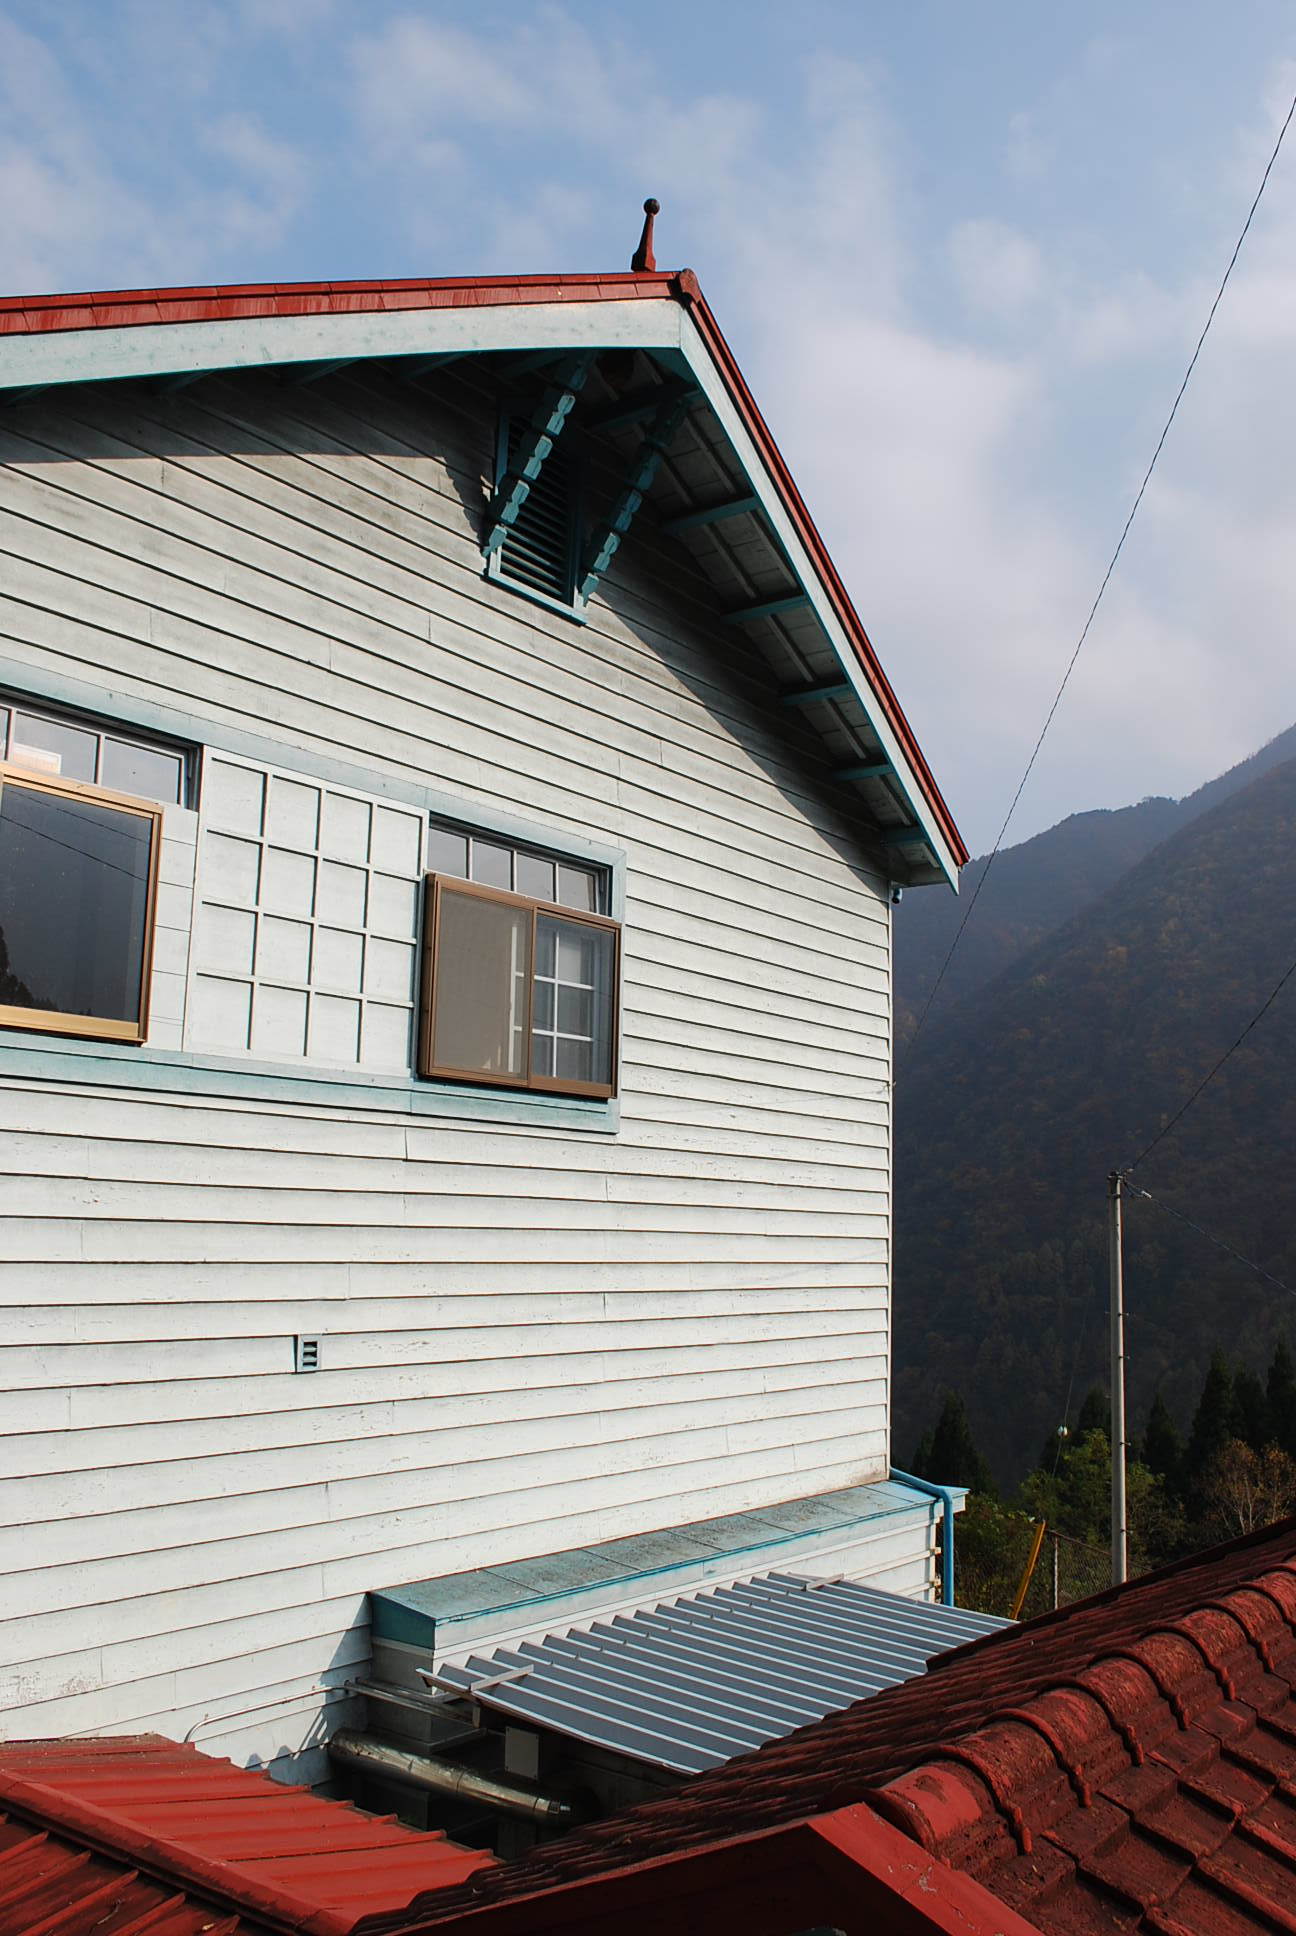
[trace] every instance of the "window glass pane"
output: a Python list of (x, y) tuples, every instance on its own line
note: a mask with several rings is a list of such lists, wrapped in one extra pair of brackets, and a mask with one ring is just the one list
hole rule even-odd
[(183, 764), (180, 755), (164, 750), (106, 737), (103, 744), (100, 781), (104, 787), (169, 804), (178, 804), (182, 798)]
[(526, 1075), (525, 1031), (530, 968), (530, 912), (465, 893), (441, 890), (436, 940), (432, 1060), (437, 1067), (484, 1074)]
[(482, 884), (506, 890), (512, 889), (512, 848), (475, 838), (471, 842), (471, 879)]
[(516, 892), (551, 903), (554, 899), (554, 886), (555, 866), (552, 860), (519, 851), (516, 855)]
[(533, 1075), (550, 1077), (554, 1076), (554, 1059), (555, 1041), (553, 1035), (537, 1035), (533, 1037), (533, 1052), (532, 1071)]
[(432, 825), (428, 832), (427, 865), (430, 871), (462, 878), (467, 878), (467, 836)]
[(542, 916), (537, 921), (537, 951), (533, 1014), (532, 1073), (575, 1082), (610, 1083), (612, 1078), (613, 984), (616, 942), (612, 931)]
[(579, 1040), (560, 1035), (556, 1039), (556, 1052), (555, 1075), (560, 1079), (585, 1082), (607, 1080), (606, 1076), (594, 1074), (594, 1044), (588, 1040)]
[(87, 730), (16, 710), (13, 720), (9, 758), (14, 762), (49, 775), (85, 782), (94, 782), (98, 735)]
[(0, 790), (0, 1002), (20, 1007), (128, 1022), (139, 1021), (153, 822), (140, 815), (31, 788), (10, 779)]
[(0, 758), (7, 757), (9, 712), (7, 708), (0, 706)]
[(592, 985), (595, 953), (600, 931), (572, 924), (557, 923), (557, 977), (560, 982), (569, 982), (584, 986)]
[(557, 1028), (560, 1033), (588, 1038), (593, 1036), (593, 995), (591, 990), (560, 985), (557, 990)]
[(592, 870), (559, 863), (557, 871), (558, 879), (557, 900), (559, 904), (581, 911), (590, 912), (601, 912), (598, 897), (599, 876)]

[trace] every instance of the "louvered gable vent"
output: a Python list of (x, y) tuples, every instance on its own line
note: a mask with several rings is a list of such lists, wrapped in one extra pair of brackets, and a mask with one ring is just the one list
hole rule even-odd
[[(578, 491), (578, 464), (558, 446), (549, 453), (500, 549), (500, 573), (558, 602), (569, 603), (573, 597), (576, 566)], [(512, 421), (505, 427), (503, 471), (512, 464), (525, 425)]]

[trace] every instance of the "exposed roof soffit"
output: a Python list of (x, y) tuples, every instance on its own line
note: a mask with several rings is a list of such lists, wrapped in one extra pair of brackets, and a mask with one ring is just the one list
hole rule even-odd
[(658, 298), (521, 303), (177, 322), (155, 322), (0, 337), (0, 389), (130, 377), (154, 377), (215, 370), (399, 356), (424, 356), (502, 351), (572, 351), (613, 348), (679, 349), (685, 317), (679, 303), (664, 295)]
[[(544, 363), (552, 351), (587, 355), (613, 347), (661, 353), (688, 381), (689, 403), (711, 409), (750, 488), (751, 493), (672, 521), (675, 530), (758, 509), (797, 583), (782, 597), (763, 600), (728, 615), (734, 624), (755, 623), (782, 610), (811, 609), (842, 671), (832, 683), (836, 703), (858, 703), (912, 821), (902, 842), (888, 841), (910, 879), (934, 878), (921, 856), (929, 852), (938, 877), (957, 885), (958, 867), (913, 772), (726, 385), (699, 332), (679, 302), (664, 296), (620, 301), (560, 302), (129, 325), (0, 338), (0, 400), (8, 388), (18, 400), (57, 384), (134, 377), (179, 385), (215, 370), (265, 368), (269, 363), (302, 365), (298, 381), (309, 381), (311, 367), (336, 368), (364, 358), (410, 357), (425, 371), (474, 353), (521, 351)], [(591, 586), (608, 561), (600, 554), (585, 564)], [(867, 778), (864, 761), (858, 774), (849, 766), (839, 775), (845, 783)]]

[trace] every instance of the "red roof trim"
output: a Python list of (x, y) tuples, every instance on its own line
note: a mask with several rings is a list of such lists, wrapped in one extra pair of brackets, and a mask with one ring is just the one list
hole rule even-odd
[(335, 283), (204, 286), (0, 298), (0, 336), (109, 327), (133, 327), (159, 323), (227, 321), (295, 315), (380, 312), (389, 310), (496, 306), (535, 302), (588, 301), (666, 298), (677, 295), (675, 276), (626, 273), (484, 278), (371, 280)]
[(692, 273), (685, 270), (677, 279), (676, 299), (688, 304), (705, 343), (722, 373), (802, 541), (822, 579), (832, 605), (908, 759), (945, 840), (960, 867), (968, 861), (969, 853), (819, 532), (734, 357)]
[(912, 769), (937, 825), (957, 865), (966, 864), (968, 851), (841, 579), (737, 363), (691, 271), (675, 273), (610, 273), (542, 276), (379, 280), (335, 283), (235, 285), (0, 298), (0, 337), (169, 323), (214, 322), (293, 316), (549, 303), (671, 299), (688, 309), (725, 383), (816, 570), (860, 664)]

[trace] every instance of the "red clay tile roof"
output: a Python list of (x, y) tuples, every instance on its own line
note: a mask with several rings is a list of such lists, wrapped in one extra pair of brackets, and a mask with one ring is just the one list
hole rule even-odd
[(91, 1936), (128, 1936), (143, 1921), (150, 1936), (260, 1936), (266, 1931), (299, 1930), (314, 1936), (346, 1936), (362, 1915), (418, 1908), (423, 1894), (460, 1883), (494, 1858), (325, 1798), (155, 1736), (0, 1744), (0, 1936)]
[(433, 1900), (427, 1916), (373, 1919), (366, 1927), (411, 1931), (444, 1923), (464, 1910), (652, 1862), (864, 1802), (1051, 1936), (1146, 1930), (1161, 1936), (1248, 1936), (1296, 1924), (1296, 1520), (1290, 1520), (1060, 1612), (945, 1655), (927, 1674), (692, 1781), (673, 1794), (596, 1824)]

